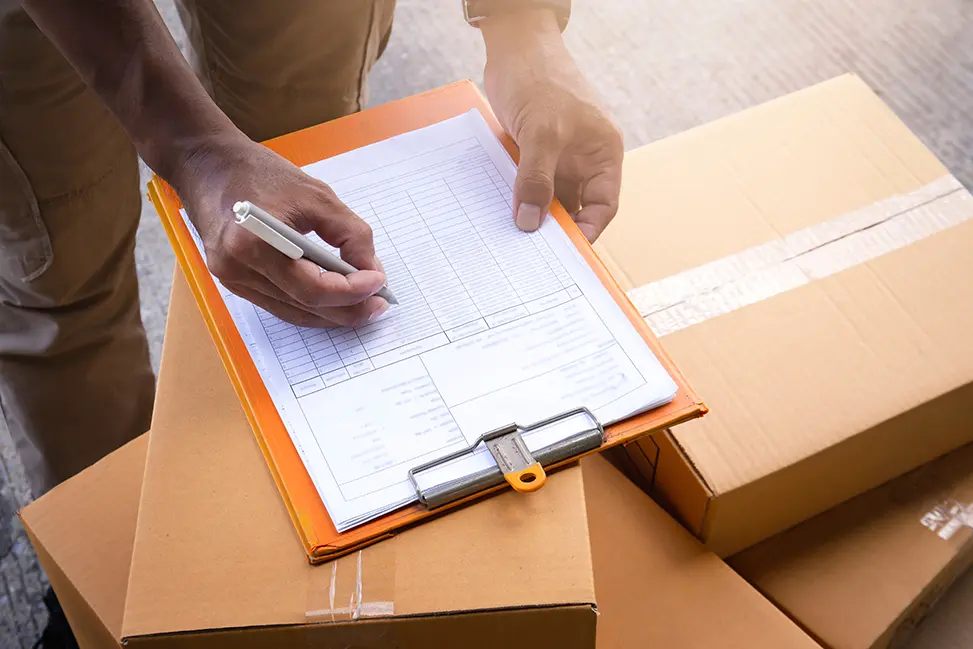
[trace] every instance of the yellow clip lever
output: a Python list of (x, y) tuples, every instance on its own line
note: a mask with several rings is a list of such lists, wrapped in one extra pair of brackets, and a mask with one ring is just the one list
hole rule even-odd
[(522, 438), (519, 427), (511, 426), (505, 429), (501, 429), (484, 437), (485, 443), (509, 485), (515, 490), (521, 493), (529, 493), (539, 490), (546, 482), (546, 474), (540, 462), (534, 459)]
[(547, 478), (546, 473), (540, 463), (538, 462), (521, 471), (516, 471), (504, 474), (504, 478), (511, 486), (515, 490), (521, 493), (528, 493), (536, 491), (543, 487)]

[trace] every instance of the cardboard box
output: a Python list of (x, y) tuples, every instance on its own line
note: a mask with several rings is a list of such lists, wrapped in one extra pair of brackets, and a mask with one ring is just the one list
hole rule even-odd
[[(818, 646), (605, 461), (595, 457), (564, 472), (582, 476), (598, 605), (597, 649), (628, 649), (645, 645), (691, 649), (716, 647), (813, 649)], [(22, 518), (83, 649), (115, 649), (121, 646), (121, 626), (148, 436), (142, 436), (23, 510)], [(355, 647), (439, 646), (432, 636), (399, 645), (386, 641), (368, 645), (368, 631), (356, 636), (354, 626), (346, 641)], [(158, 639), (158, 646), (202, 646), (198, 635)], [(458, 623), (457, 619), (427, 619), (425, 631), (433, 635)], [(237, 646), (257, 646), (256, 635), (242, 634)], [(459, 621), (468, 633), (478, 632), (474, 621), (470, 619)], [(699, 610), (707, 610), (708, 624), (698, 625)], [(558, 646), (555, 633), (538, 646)], [(531, 579), (530, 566), (522, 566), (521, 579)], [(504, 625), (502, 613), (493, 614), (494, 621)], [(314, 568), (329, 573), (331, 565)], [(497, 497), (515, 500), (515, 494)], [(297, 552), (287, 552), (298, 561)], [(454, 646), (474, 646), (465, 642)]]
[(968, 445), (923, 467), (799, 525), (730, 559), (730, 564), (828, 649), (883, 649), (902, 646), (938, 598), (973, 561), (973, 445)]
[(136, 525), (148, 437), (146, 433), (51, 491), (22, 510), (20, 517), (34, 548), (82, 649), (106, 649), (120, 647), (121, 627)]
[[(495, 647), (514, 639), (527, 646), (594, 648), (597, 624), (607, 646), (632, 646), (640, 637), (681, 638), (683, 646), (711, 646), (718, 636), (721, 646), (815, 647), (813, 642), (605, 461), (598, 457), (583, 471), (575, 465), (552, 474), (545, 488), (527, 497), (511, 492), (484, 500), (326, 565), (310, 567), (184, 279), (177, 274), (173, 287), (153, 428), (149, 444), (120, 638), (130, 647), (282, 646), (295, 643), (364, 647)], [(720, 621), (709, 630), (698, 628), (699, 602), (706, 602), (709, 617)], [(76, 534), (61, 538), (60, 552), (79, 547)], [(664, 624), (643, 625), (664, 610)]]
[(922, 144), (858, 78), (845, 76), (637, 150), (626, 161), (621, 210), (598, 244), (601, 255), (661, 338), (667, 351), (711, 408), (711, 415), (627, 448), (629, 469), (640, 471), (645, 485), (718, 555), (729, 556), (973, 440), (973, 300), (962, 299), (973, 275), (973, 199)]

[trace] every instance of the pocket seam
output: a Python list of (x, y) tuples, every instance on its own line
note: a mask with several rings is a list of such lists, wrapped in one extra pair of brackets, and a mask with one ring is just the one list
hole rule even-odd
[[(0, 164), (6, 164), (17, 185), (15, 191), (19, 190), (22, 196), (26, 200), (30, 218), (40, 239), (44, 261), (38, 268), (20, 277), (22, 282), (31, 282), (45, 273), (51, 266), (53, 262), (53, 249), (48, 230), (40, 215), (40, 211), (37, 199), (29, 180), (22, 168), (2, 140), (0, 140)], [(30, 257), (23, 258), (25, 269), (29, 268), (29, 261)]]

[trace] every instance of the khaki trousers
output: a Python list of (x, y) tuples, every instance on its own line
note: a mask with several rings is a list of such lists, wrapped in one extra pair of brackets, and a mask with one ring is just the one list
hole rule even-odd
[[(149, 428), (155, 383), (140, 315), (134, 249), (141, 204), (136, 152), (119, 124), (24, 12), (18, 9), (0, 18), (0, 411), (25, 465), (36, 497)], [(381, 54), (390, 33), (394, 0), (304, 0), (248, 2), (244, 8), (232, 0), (184, 0), (179, 8), (193, 47), (193, 63), (213, 99), (246, 134), (259, 141), (362, 109), (366, 74)]]

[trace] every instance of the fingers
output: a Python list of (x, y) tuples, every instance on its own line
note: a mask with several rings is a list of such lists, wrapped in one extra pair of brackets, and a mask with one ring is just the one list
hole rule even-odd
[(386, 300), (372, 296), (384, 285), (385, 276), (377, 271), (359, 271), (346, 276), (331, 272), (324, 272), (310, 261), (290, 259), (242, 228), (231, 228), (224, 236), (224, 245), (209, 255), (211, 270), (228, 289), (287, 321), (304, 326), (359, 326), (377, 317), (389, 307)]
[(521, 156), (514, 188), (514, 210), (515, 222), (521, 230), (530, 232), (538, 229), (554, 195), (554, 181), (557, 162), (562, 150), (562, 146), (556, 127), (547, 125), (540, 125), (526, 128), (520, 139)]
[(581, 207), (581, 183), (577, 180), (557, 176), (555, 179), (555, 196), (564, 208), (572, 217), (576, 215)]
[(333, 272), (324, 272), (315, 264), (305, 259), (293, 260), (274, 252), (260, 254), (267, 258), (259, 266), (268, 280), (291, 297), (295, 303), (311, 309), (326, 307), (347, 307), (361, 303), (381, 289), (385, 282), (385, 276), (377, 271), (359, 271), (346, 276)]
[(316, 314), (311, 313), (270, 297), (252, 288), (240, 285), (227, 286), (232, 292), (264, 309), (280, 319), (302, 327), (332, 328), (340, 325)]
[[(348, 275), (346, 283), (344, 276), (331, 273), (322, 276), (321, 281), (324, 285), (317, 288), (333, 293), (333, 300), (328, 303), (316, 303), (313, 296), (294, 295), (300, 302), (311, 305), (344, 305), (358, 302), (380, 289), (385, 283), (384, 271), (375, 254), (372, 229), (366, 222), (348, 208), (327, 185), (308, 177), (309, 185), (305, 186), (302, 199), (291, 207), (287, 216), (293, 226), (303, 233), (314, 232), (329, 244), (339, 249), (341, 258), (364, 273)], [(272, 271), (275, 275), (268, 275), (277, 285), (287, 290), (295, 281), (302, 282), (296, 286), (307, 287), (308, 273), (279, 263)]]
[[(227, 283), (241, 283), (244, 277), (251, 277), (250, 271), (255, 271), (287, 296), (294, 305), (306, 307), (310, 311), (323, 307), (349, 306), (360, 303), (381, 289), (385, 282), (385, 275), (378, 271), (364, 270), (344, 276), (338, 273), (324, 272), (315, 264), (305, 259), (292, 260), (244, 229), (230, 226), (224, 235), (221, 248), (211, 258), (211, 271)], [(254, 287), (252, 279), (248, 283)]]
[(621, 164), (608, 166), (588, 179), (582, 184), (581, 199), (581, 208), (574, 217), (577, 224), (588, 240), (593, 243), (604, 230), (617, 213), (621, 182)]
[(280, 318), (299, 326), (322, 327), (353, 327), (360, 326), (376, 319), (388, 309), (388, 303), (381, 298), (371, 297), (358, 304), (344, 307), (310, 307), (294, 302), (292, 298), (257, 272), (247, 269), (239, 275), (238, 281), (224, 284), (229, 290), (263, 308)]

